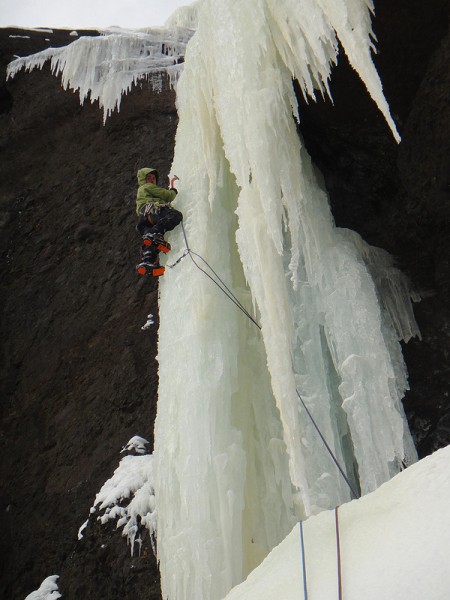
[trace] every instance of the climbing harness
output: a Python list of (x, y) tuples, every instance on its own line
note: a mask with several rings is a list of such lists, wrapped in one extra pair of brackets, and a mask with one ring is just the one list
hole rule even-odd
[(157, 208), (156, 204), (152, 202), (153, 203), (147, 203), (144, 208), (143, 211), (143, 215), (149, 217), (149, 216), (154, 214), (157, 212)]

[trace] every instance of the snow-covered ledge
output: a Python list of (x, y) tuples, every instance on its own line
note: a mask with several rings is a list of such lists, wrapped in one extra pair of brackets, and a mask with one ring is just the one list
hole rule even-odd
[[(424, 600), (445, 600), (450, 594), (450, 572), (448, 565), (450, 542), (450, 445), (413, 465), (369, 495), (341, 506), (339, 512), (343, 597), (347, 600)], [(299, 529), (297, 524), (292, 531), (249, 576), (245, 582), (236, 587), (226, 596), (226, 600), (304, 600), (302, 557)], [(338, 597), (337, 566), (337, 552), (334, 511), (325, 511), (303, 523), (308, 595), (315, 600), (327, 600)]]

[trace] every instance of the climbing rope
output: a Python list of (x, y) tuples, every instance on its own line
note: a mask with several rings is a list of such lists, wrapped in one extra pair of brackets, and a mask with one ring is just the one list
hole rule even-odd
[(300, 401), (302, 405), (306, 411), (316, 430), (318, 434), (323, 442), (331, 457), (348, 486), (352, 494), (355, 499), (359, 498), (359, 494), (355, 490), (344, 471), (340, 465), (337, 459), (320, 430), (313, 417), (306, 405), (297, 389), (296, 388), (296, 392)]
[[(173, 264), (168, 266), (171, 268), (175, 267), (185, 256), (189, 255), (195, 266), (201, 271), (250, 319), (250, 321), (254, 324), (261, 330), (261, 326), (252, 316), (232, 292), (216, 272), (202, 256), (191, 249), (189, 245), (183, 222), (181, 223), (186, 249), (182, 256)], [(297, 395), (325, 446), (331, 457), (348, 486), (352, 494), (355, 499), (359, 497), (330, 447), (302, 398), (297, 388), (296, 389)], [(211, 275), (197, 263), (194, 257), (200, 259), (213, 275)]]
[[(233, 293), (230, 289), (206, 260), (199, 254), (195, 252), (190, 248), (183, 222), (181, 224), (186, 247), (184, 254), (172, 265), (168, 265), (172, 268), (181, 261), (184, 256), (189, 255), (194, 265), (208, 277), (243, 313), (255, 325), (261, 330), (261, 326), (259, 324), (252, 316)], [(200, 266), (194, 257), (201, 260), (210, 272), (210, 273)]]
[(300, 536), (302, 556), (302, 572), (303, 584), (304, 600), (308, 600), (307, 581), (306, 570), (306, 566), (305, 549), (304, 540), (303, 523), (304, 522), (300, 521)]
[(338, 580), (338, 596), (339, 600), (342, 600), (342, 575), (341, 560), (340, 537), (339, 527), (338, 506), (335, 509), (335, 517), (336, 539), (337, 560)]
[[(338, 600), (343, 600), (342, 575), (342, 568), (341, 553), (340, 538), (339, 517), (338, 513), (339, 507), (337, 506), (334, 511), (335, 515), (336, 548), (337, 566)], [(308, 598), (306, 564), (304, 537), (303, 523), (300, 519), (299, 525), (302, 560), (302, 569), (303, 591), (304, 600), (308, 600)]]

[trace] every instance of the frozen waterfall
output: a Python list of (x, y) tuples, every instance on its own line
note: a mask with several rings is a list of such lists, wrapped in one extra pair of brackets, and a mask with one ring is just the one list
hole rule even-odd
[[(161, 280), (158, 358), (160, 381), (153, 462), (158, 519), (158, 552), (164, 597), (173, 600), (220, 600), (237, 584), (289, 533), (297, 521), (349, 500), (351, 496), (297, 396), (298, 391), (351, 482), (365, 495), (417, 459), (400, 402), (408, 383), (399, 341), (418, 334), (406, 281), (385, 252), (369, 247), (357, 234), (334, 226), (327, 197), (297, 132), (298, 109), (291, 79), (297, 79), (306, 97), (327, 93), (331, 67), (337, 61), (338, 39), (398, 141), (399, 138), (372, 61), (371, 0), (202, 0), (191, 10), (183, 9), (164, 32), (111, 33), (104, 37), (80, 40), (68, 48), (12, 63), (10, 73), (53, 56), (54, 67), (62, 70), (65, 84), (100, 98), (107, 113), (120, 103), (121, 93), (140, 77), (163, 70), (178, 77), (181, 67), (176, 59), (186, 48), (185, 61), (177, 86), (179, 121), (173, 170), (181, 179), (176, 205), (183, 212), (186, 235), (192, 249), (206, 258), (261, 324), (261, 332), (186, 257)], [(174, 250), (184, 251), (183, 231), (179, 228), (168, 237)], [(162, 39), (170, 41), (170, 57), (162, 51)]]
[(143, 79), (147, 79), (154, 90), (161, 91), (163, 82), (162, 72), (169, 78), (170, 85), (175, 86), (182, 69), (181, 57), (185, 54), (186, 46), (194, 31), (188, 25), (195, 25), (195, 12), (189, 20), (182, 11), (177, 19), (174, 13), (171, 26), (167, 28), (149, 28), (138, 31), (126, 30), (115, 28), (104, 30), (100, 36), (92, 37), (83, 36), (68, 46), (55, 48), (51, 47), (32, 56), (17, 58), (7, 66), (7, 78), (13, 77), (21, 70), (41, 69), (48, 60), (53, 74), (62, 76), (62, 84), (65, 89), (78, 90), (82, 105), (88, 98), (91, 102), (97, 101), (103, 110), (104, 122), (115, 109), (120, 110), (122, 96), (131, 90), (132, 86)]
[[(158, 354), (160, 383), (155, 438), (156, 493), (158, 506), (158, 549), (164, 598), (218, 600), (241, 581), (290, 530), (297, 520), (349, 500), (349, 491), (296, 396), (298, 390), (350, 479), (367, 494), (416, 458), (400, 402), (408, 383), (398, 340), (417, 333), (406, 284), (384, 254), (368, 247), (355, 233), (335, 228), (326, 195), (299, 138), (293, 114), (298, 114), (291, 78), (298, 79), (306, 95), (318, 88), (326, 93), (331, 64), (336, 60), (337, 34), (350, 59), (398, 139), (370, 54), (370, 18), (365, 1), (217, 1), (205, 2), (196, 33), (188, 46), (185, 66), (177, 87), (179, 122), (173, 170), (181, 179), (178, 206), (184, 213), (188, 244), (212, 264), (261, 323), (262, 333), (186, 259), (161, 282), (159, 346)], [(169, 238), (174, 248), (184, 248), (183, 233), (179, 229)]]

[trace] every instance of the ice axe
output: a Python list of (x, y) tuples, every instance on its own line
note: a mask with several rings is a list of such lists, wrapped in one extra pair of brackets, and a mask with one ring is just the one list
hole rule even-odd
[(174, 188), (174, 182), (177, 180), (179, 180), (179, 177), (175, 175), (170, 179), (170, 187), (173, 188)]

